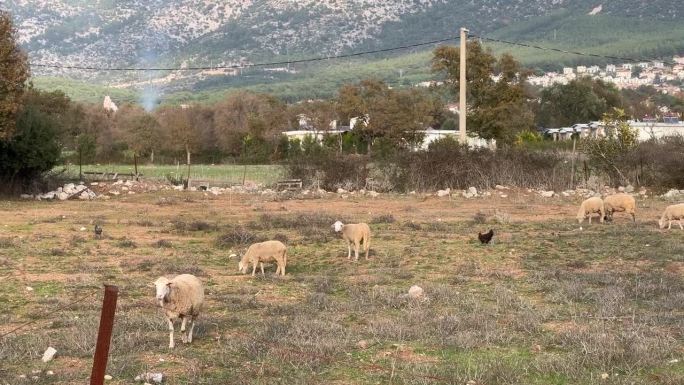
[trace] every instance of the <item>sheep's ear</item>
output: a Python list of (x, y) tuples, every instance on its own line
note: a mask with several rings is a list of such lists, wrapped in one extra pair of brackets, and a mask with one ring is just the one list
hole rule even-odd
[(154, 288), (156, 287), (154, 283), (148, 283), (146, 286), (150, 288)]
[(173, 282), (169, 282), (165, 285), (168, 287), (171, 287), (172, 283)]

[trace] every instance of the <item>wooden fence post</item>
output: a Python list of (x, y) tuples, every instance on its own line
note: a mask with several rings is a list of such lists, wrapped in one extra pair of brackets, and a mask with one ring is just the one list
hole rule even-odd
[(101, 313), (101, 317), (99, 327), (96, 347), (90, 381), (90, 385), (103, 385), (107, 364), (115, 313), (118, 294), (118, 287), (113, 285), (105, 285), (105, 291)]

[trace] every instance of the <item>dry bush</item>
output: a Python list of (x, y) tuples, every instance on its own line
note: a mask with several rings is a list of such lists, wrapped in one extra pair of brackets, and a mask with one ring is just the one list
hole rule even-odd
[(160, 248), (171, 248), (172, 246), (172, 245), (171, 241), (163, 239), (159, 239), (152, 244), (153, 247)]
[(371, 219), (370, 223), (373, 224), (387, 224), (394, 223), (396, 220), (392, 214), (385, 214), (383, 215), (377, 216)]
[(15, 243), (13, 238), (11, 237), (0, 237), (0, 249), (3, 248), (11, 248), (15, 247)]
[(137, 246), (137, 244), (132, 240), (125, 237), (124, 238), (120, 240), (117, 242), (117, 246), (121, 248), (136, 248)]
[(216, 247), (224, 249), (239, 246), (246, 246), (257, 242), (261, 242), (266, 240), (263, 236), (252, 232), (241, 227), (231, 229), (224, 233), (218, 236), (215, 242)]

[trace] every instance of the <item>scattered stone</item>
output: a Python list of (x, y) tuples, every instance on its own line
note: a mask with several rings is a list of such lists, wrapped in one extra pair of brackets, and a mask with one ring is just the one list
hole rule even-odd
[(553, 197), (555, 194), (555, 192), (553, 191), (541, 191), (540, 194), (542, 197), (549, 198)]
[(366, 349), (368, 346), (368, 341), (366, 340), (359, 340), (356, 345), (361, 349)]
[(625, 192), (625, 187), (621, 186), (618, 187), (618, 192)]
[(609, 376), (609, 374), (607, 373), (602, 373), (601, 376), (602, 379), (607, 379)]
[(25, 287), (26, 291), (33, 291), (34, 289), (32, 287), (28, 286)]
[(33, 199), (33, 195), (29, 194), (21, 194), (20, 197), (22, 199)]
[(106, 374), (104, 377), (105, 380), (111, 380), (114, 378), (110, 375)]
[(46, 373), (47, 376), (53, 376), (54, 374), (55, 373), (51, 370), (48, 370)]
[(416, 195), (416, 191), (414, 190), (410, 192), (409, 191), (409, 195)]
[(478, 192), (476, 188), (471, 186), (471, 187), (468, 188), (467, 192), (473, 196), (477, 196)]
[(52, 347), (48, 347), (44, 353), (42, 359), (43, 362), (46, 363), (52, 360), (56, 354), (57, 352), (57, 350), (56, 349)]
[(94, 182), (90, 183), (90, 186), (97, 186), (100, 184), (97, 182)]
[(338, 188), (337, 190), (337, 194), (344, 194), (348, 193), (348, 191), (342, 188)]
[(380, 195), (378, 192), (373, 191), (369, 191), (368, 194), (369, 196), (374, 198)]
[(146, 382), (162, 383), (163, 379), (163, 374), (161, 373), (144, 373), (135, 377), (135, 381), (142, 381)]
[(449, 196), (451, 191), (450, 188), (448, 188), (444, 190), (438, 190), (436, 194), (438, 197), (442, 197)]
[(625, 187), (625, 192), (630, 193), (634, 192), (635, 188), (631, 185), (629, 185)]
[(667, 362), (671, 364), (672, 364), (680, 362), (679, 361), (679, 359), (673, 359)]
[(424, 296), (424, 291), (420, 286), (414, 285), (412, 286), (411, 286), (408, 292), (409, 297), (413, 299), (418, 299)]
[(506, 198), (509, 196), (505, 194), (501, 194), (500, 197), (502, 198)]
[(85, 231), (88, 230), (84, 227), (81, 227), (80, 230), (81, 231)]
[(684, 194), (684, 190), (671, 189), (666, 193), (662, 195), (663, 197), (668, 198), (675, 198), (680, 196), (680, 195)]
[(24, 374), (22, 374), (18, 376), (20, 379), (25, 379), (28, 377)]
[(495, 188), (497, 190), (503, 190), (508, 189), (507, 187), (500, 185), (496, 185)]
[(69, 196), (66, 192), (62, 191), (57, 193), (57, 199), (59, 199), (61, 201), (67, 200)]

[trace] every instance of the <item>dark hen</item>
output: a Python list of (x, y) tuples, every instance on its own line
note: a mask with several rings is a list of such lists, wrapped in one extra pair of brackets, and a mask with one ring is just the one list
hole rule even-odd
[(493, 229), (490, 229), (489, 232), (483, 234), (479, 232), (478, 233), (478, 238), (482, 244), (490, 244), (488, 243), (492, 240), (494, 233)]
[(96, 223), (94, 230), (96, 238), (100, 238), (102, 234), (102, 227), (101, 227), (97, 224)]

